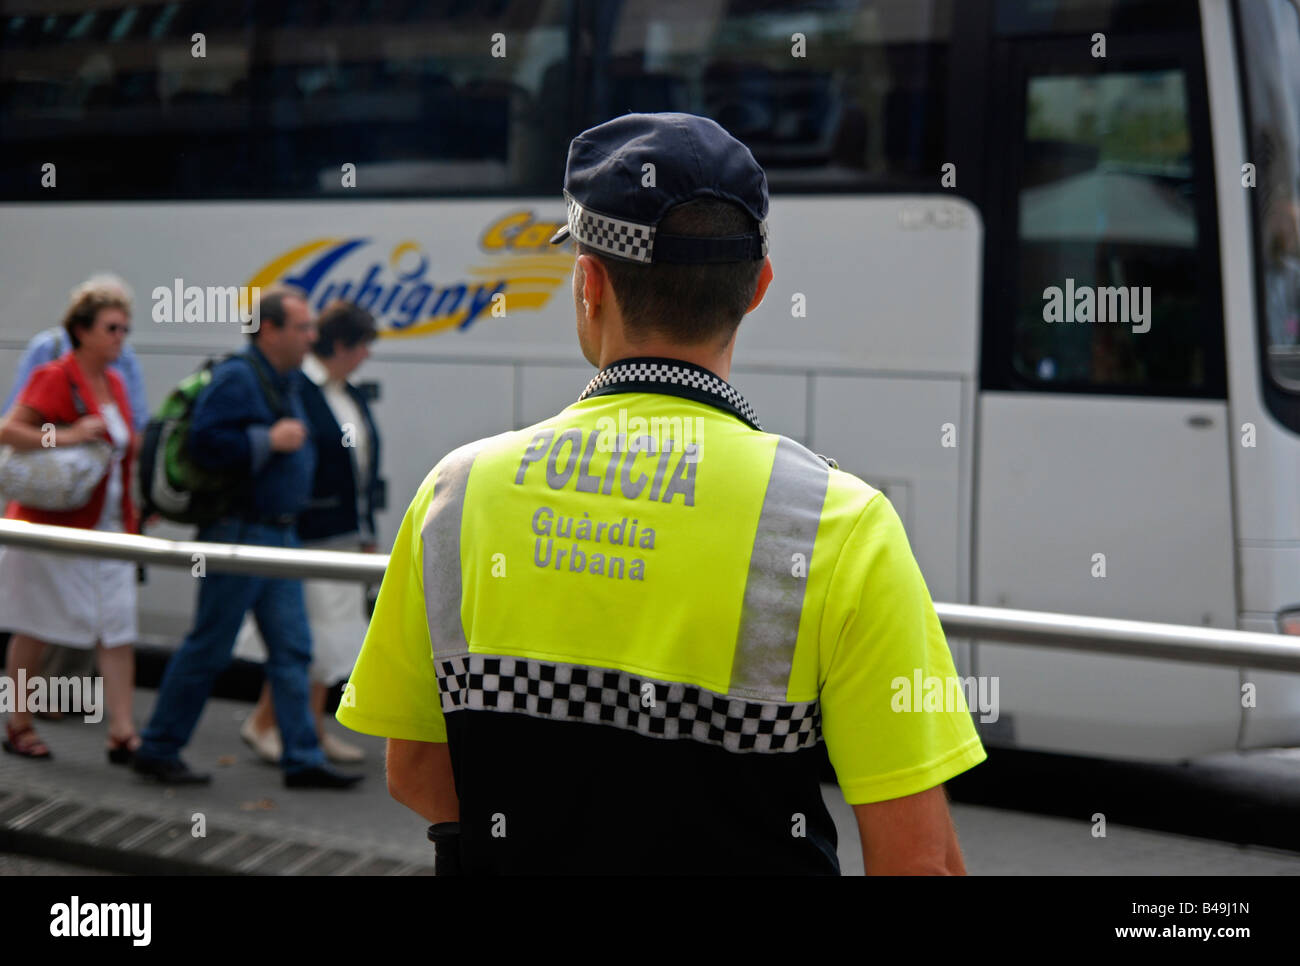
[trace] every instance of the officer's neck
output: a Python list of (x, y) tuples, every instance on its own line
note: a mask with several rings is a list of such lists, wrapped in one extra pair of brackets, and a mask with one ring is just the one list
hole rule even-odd
[(689, 362), (708, 370), (728, 382), (735, 343), (734, 333), (722, 347), (713, 342), (689, 345), (661, 339), (644, 339), (633, 342), (617, 337), (603, 340), (600, 349), (599, 367), (603, 369), (621, 359), (637, 357), (659, 357)]

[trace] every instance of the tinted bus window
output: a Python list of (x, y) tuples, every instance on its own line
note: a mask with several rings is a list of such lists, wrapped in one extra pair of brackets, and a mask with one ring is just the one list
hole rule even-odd
[[(393, 3), (386, 0), (306, 0), (145, 3), (125, 7), (19, 0), (0, 9), (0, 196), (8, 200), (173, 198), (200, 199), (349, 195), (559, 192), (568, 140), (577, 132), (571, 122), (568, 5), (529, 0), (441, 4)], [(55, 191), (42, 187), (43, 164), (55, 164)]]
[(258, 176), (249, 132), (253, 114), (249, 88), (253, 34), (251, 1), (226, 3), (156, 3), (114, 8), (33, 2), (8, 3), (0, 17), (0, 187), (4, 199), (175, 197), (226, 197), (254, 193)]
[(1194, 167), (1185, 74), (1179, 69), (1078, 75), (1051, 73), (1028, 77), (1023, 157), (1018, 195), (1020, 239), (1018, 289), (1011, 350), (1014, 371), (1021, 380), (1041, 388), (1129, 388), (1175, 394), (1205, 389), (1207, 380), (1207, 350), (1201, 316)]
[[(561, 181), (568, 140), (582, 128), (630, 110), (683, 110), (712, 116), (751, 146), (776, 190), (859, 190), (899, 185), (930, 190), (942, 164), (953, 0), (827, 0), (812, 4), (780, 0), (734, 6), (714, 0), (652, 4), (556, 4), (532, 0), (431, 4), (360, 0), (186, 0), (115, 7), (18, 0), (0, 12), (0, 196), (8, 200), (273, 197), (555, 193)], [(569, 38), (577, 22), (592, 33), (591, 56), (574, 57)], [(46, 163), (55, 164), (57, 195), (41, 187)], [(575, 96), (574, 79), (581, 72), (585, 85)], [(201, 56), (192, 37), (203, 34)]]
[(485, 3), (373, 5), (374, 14), (356, 23), (348, 5), (325, 5), (310, 22), (297, 22), (287, 15), (264, 32), (265, 56), (258, 61), (259, 85), (267, 92), (271, 158), (269, 193), (280, 196), (356, 193), (343, 185), (342, 163), (355, 165), (356, 189), (365, 193), (559, 193), (569, 138), (569, 59), (566, 5), (529, 0), (501, 0)]
[(1157, 31), (1197, 27), (1198, 23), (1197, 0), (997, 0), (995, 8), (995, 29), (1001, 35), (1085, 34), (1094, 31)]
[[(1242, 18), (1243, 63), (1248, 104), (1250, 154), (1246, 160), (1254, 165), (1254, 185), (1249, 194), (1254, 210), (1264, 367), (1273, 385), (1290, 393), (1300, 392), (1300, 20), (1293, 5), (1285, 0), (1254, 0), (1238, 5)], [(1288, 407), (1293, 419), (1297, 414), (1295, 407)], [(1292, 425), (1300, 432), (1300, 419)]]
[(748, 145), (766, 171), (772, 189), (863, 189), (896, 183), (934, 189), (944, 157), (948, 55), (953, 9), (952, 0), (847, 0), (813, 3), (780, 0), (736, 5), (715, 0), (677, 0), (663, 3), (595, 4), (595, 53), (586, 121), (593, 124), (628, 111), (682, 111), (711, 117)]

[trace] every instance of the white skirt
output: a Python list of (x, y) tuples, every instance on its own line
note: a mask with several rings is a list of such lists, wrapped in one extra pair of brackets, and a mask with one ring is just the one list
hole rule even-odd
[[(307, 615), (312, 641), (312, 662), (309, 674), (312, 682), (332, 686), (350, 675), (357, 658), (368, 627), (364, 585), (358, 582), (306, 579), (302, 581)], [(235, 646), (234, 656), (247, 660), (265, 661), (266, 648), (250, 609), (245, 615)], [(345, 546), (330, 541), (327, 549), (360, 551), (360, 544), (355, 542)], [(312, 543), (312, 549), (324, 548), (324, 543)]]
[(45, 642), (83, 649), (93, 648), (98, 641), (108, 648), (132, 643), (138, 638), (136, 565), (132, 562), (99, 558), (80, 558), (0, 546), (0, 629), (29, 636)]
[[(0, 546), (0, 629), (32, 637), (41, 641), (81, 649), (92, 649), (98, 641), (106, 648), (130, 644), (137, 640), (137, 568), (134, 562), (103, 558), (82, 558)], [(123, 480), (121, 461), (130, 433), (115, 406), (105, 404), (101, 410), (115, 443), (105, 501), (95, 530), (122, 533), (121, 503)]]

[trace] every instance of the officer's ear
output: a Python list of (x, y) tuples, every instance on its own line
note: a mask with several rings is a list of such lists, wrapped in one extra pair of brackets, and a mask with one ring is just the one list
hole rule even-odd
[(746, 310), (747, 314), (757, 308), (762, 301), (769, 285), (773, 279), (774, 275), (771, 264), (770, 257), (765, 257), (758, 281), (754, 297)]
[(587, 254), (580, 254), (577, 261), (582, 270), (582, 298), (592, 313), (611, 297), (611, 289), (608, 273), (599, 259)]

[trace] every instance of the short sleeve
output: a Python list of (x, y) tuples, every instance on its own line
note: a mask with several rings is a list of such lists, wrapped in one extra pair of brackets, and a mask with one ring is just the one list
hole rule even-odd
[(938, 617), (898, 515), (883, 494), (868, 501), (841, 552), (830, 585), (823, 624), (825, 662), (820, 691), (823, 736), (847, 803), (862, 804), (909, 796), (938, 785), (984, 760), (986, 756), (966, 704), (963, 679), (959, 679)]
[(441, 708), (425, 603), (421, 530), (432, 492), (432, 473), (411, 503), (397, 533), (371, 621), (357, 661), (335, 718), (343, 725), (358, 732), (392, 738), (442, 743), (447, 741), (446, 725)]
[(51, 420), (54, 414), (66, 409), (66, 404), (71, 394), (67, 374), (59, 367), (52, 364), (45, 364), (33, 371), (30, 377), (18, 396), (17, 402), (36, 411), (46, 420)]

